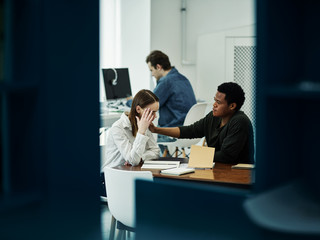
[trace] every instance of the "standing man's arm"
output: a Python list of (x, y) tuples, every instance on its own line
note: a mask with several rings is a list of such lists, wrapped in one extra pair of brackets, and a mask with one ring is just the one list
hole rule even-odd
[(132, 103), (133, 99), (133, 97), (131, 96), (126, 98), (127, 102), (126, 101), (126, 106), (131, 108)]
[(169, 82), (164, 79), (161, 80), (160, 79), (156, 87), (153, 91), (155, 95), (159, 98), (159, 102), (160, 106), (163, 106), (170, 96), (171, 94), (170, 87), (168, 83)]

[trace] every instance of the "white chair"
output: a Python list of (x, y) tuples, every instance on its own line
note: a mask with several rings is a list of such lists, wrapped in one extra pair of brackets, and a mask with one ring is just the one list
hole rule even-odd
[(109, 130), (108, 127), (101, 127), (99, 131), (100, 139), (100, 157), (101, 161), (100, 163), (101, 169), (100, 173), (101, 183), (101, 188), (100, 199), (102, 203), (107, 203), (105, 183), (104, 174), (102, 170), (104, 164), (106, 145), (106, 141), (107, 131)]
[[(209, 112), (212, 110), (212, 103), (204, 102), (200, 103), (198, 103), (192, 106), (188, 112), (184, 121), (184, 122), (183, 126), (187, 126), (194, 123), (202, 118)], [(175, 153), (175, 157), (178, 157), (179, 148), (183, 149), (182, 150), (183, 157), (186, 157), (185, 148), (189, 148), (192, 145), (198, 144), (202, 139), (204, 145), (204, 138), (197, 138), (193, 139), (178, 139), (174, 142), (164, 142), (158, 143), (167, 146), (163, 154), (163, 157), (166, 157), (167, 153), (167, 147), (171, 153), (171, 149), (174, 149)]]
[(112, 215), (110, 235), (109, 239), (111, 240), (114, 239), (115, 228), (116, 222), (121, 225), (125, 229), (118, 229), (117, 239), (126, 239), (126, 231), (133, 231), (136, 225), (135, 218), (135, 180), (138, 179), (153, 181), (152, 172), (148, 171), (128, 171), (116, 169), (105, 167), (104, 170), (106, 185), (106, 189), (108, 201), (108, 205), (110, 212)]

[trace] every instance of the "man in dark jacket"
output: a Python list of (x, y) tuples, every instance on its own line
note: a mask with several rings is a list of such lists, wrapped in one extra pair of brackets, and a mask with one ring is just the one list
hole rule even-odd
[(198, 138), (205, 137), (208, 147), (215, 147), (215, 152), (214, 161), (217, 162), (237, 164), (238, 163), (253, 163), (254, 159), (254, 149), (253, 128), (250, 120), (244, 112), (240, 111), (245, 99), (244, 92), (242, 88), (235, 82), (230, 82), (219, 85), (214, 99), (213, 110), (207, 116), (191, 125), (178, 127), (166, 128), (162, 128), (153, 126), (149, 127), (152, 132), (177, 138)]

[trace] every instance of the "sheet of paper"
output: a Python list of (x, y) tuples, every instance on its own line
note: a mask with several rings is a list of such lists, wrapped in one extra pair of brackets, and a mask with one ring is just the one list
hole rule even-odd
[(213, 162), (215, 150), (215, 148), (209, 147), (205, 147), (196, 145), (192, 145), (191, 148), (191, 150), (189, 158), (189, 162), (188, 167), (193, 168), (213, 168)]
[(254, 164), (245, 164), (242, 163), (234, 165), (230, 168), (237, 169), (253, 169), (254, 168)]
[(193, 173), (195, 170), (192, 168), (171, 168), (173, 169), (162, 170), (161, 172), (162, 174), (171, 175), (176, 175), (176, 176), (185, 174), (189, 173)]

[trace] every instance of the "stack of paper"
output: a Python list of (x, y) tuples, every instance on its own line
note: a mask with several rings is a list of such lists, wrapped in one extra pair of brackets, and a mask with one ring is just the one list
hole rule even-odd
[(146, 160), (142, 166), (141, 168), (142, 170), (147, 169), (166, 169), (175, 168), (179, 167), (180, 163), (180, 161), (160, 161)]

